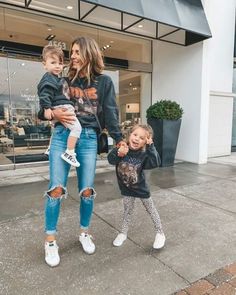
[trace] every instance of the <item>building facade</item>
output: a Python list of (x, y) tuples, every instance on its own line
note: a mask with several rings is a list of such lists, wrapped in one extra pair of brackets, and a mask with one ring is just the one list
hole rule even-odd
[[(234, 106), (233, 102), (234, 96), (232, 89), (233, 81), (233, 59), (235, 20), (235, 0), (228, 0), (226, 5), (219, 0), (205, 0), (202, 4), (200, 0), (156, 1), (148, 0), (145, 9), (140, 9), (140, 0), (132, 0), (127, 7), (119, 7), (119, 1), (82, 1), (74, 0), (67, 4), (61, 1), (19, 1), (0, 1), (0, 74), (1, 78), (0, 87), (0, 169), (6, 169), (18, 163), (41, 161), (46, 159), (43, 152), (48, 143), (51, 132), (50, 122), (40, 122), (37, 118), (38, 105), (37, 84), (44, 72), (41, 62), (40, 54), (43, 46), (49, 43), (61, 46), (68, 57), (71, 42), (79, 35), (90, 36), (97, 41), (104, 55), (106, 68), (105, 72), (113, 78), (120, 115), (120, 123), (123, 129), (135, 122), (146, 122), (146, 110), (149, 105), (161, 99), (176, 100), (184, 109), (176, 158), (195, 163), (206, 163), (208, 158), (214, 156), (229, 155), (233, 144), (234, 125), (233, 114)], [(158, 5), (158, 15), (151, 5)], [(107, 6), (97, 4), (105, 2)]]

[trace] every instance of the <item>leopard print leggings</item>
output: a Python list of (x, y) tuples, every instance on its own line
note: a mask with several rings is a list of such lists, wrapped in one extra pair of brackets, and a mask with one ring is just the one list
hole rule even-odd
[[(124, 210), (122, 223), (121, 232), (126, 235), (127, 235), (128, 230), (134, 210), (135, 200), (137, 198), (128, 196), (123, 196), (123, 200)], [(159, 233), (163, 233), (160, 217), (157, 210), (151, 197), (147, 198), (140, 198), (141, 201), (149, 215), (150, 215), (154, 225), (155, 231)]]

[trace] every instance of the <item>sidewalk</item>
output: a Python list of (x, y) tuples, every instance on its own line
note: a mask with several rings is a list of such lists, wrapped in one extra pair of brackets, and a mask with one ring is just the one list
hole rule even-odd
[[(112, 241), (118, 232), (122, 211), (122, 205), (113, 167), (107, 167), (105, 162), (99, 169), (96, 178), (96, 188), (98, 195), (96, 199), (91, 229), (94, 236), (97, 249), (95, 254), (91, 256), (84, 254), (78, 241), (78, 202), (75, 177), (70, 177), (68, 182), (69, 198), (63, 202), (59, 225), (58, 243), (60, 247), (61, 261), (60, 266), (52, 270), (44, 263), (43, 242), (43, 221), (44, 217), (42, 192), (47, 188), (47, 171), (45, 167), (31, 168), (27, 171), (16, 171), (4, 176), (5, 180), (1, 181), (0, 206), (0, 294), (58, 294), (111, 295), (115, 294), (130, 295), (163, 295), (180, 294), (201, 295), (205, 294), (218, 295), (235, 295), (236, 253), (236, 166), (233, 161), (226, 163), (222, 158), (210, 160), (207, 165), (197, 165), (189, 163), (178, 163), (173, 167), (157, 169), (147, 173), (151, 186), (152, 195), (160, 214), (167, 239), (165, 248), (158, 251), (152, 249), (154, 234), (152, 224), (141, 204), (137, 200), (133, 225), (130, 230), (128, 239), (121, 248), (112, 247)], [(20, 184), (20, 175), (28, 179), (30, 175), (38, 180)], [(18, 183), (14, 180), (18, 172)], [(1, 170), (0, 174), (1, 180), (3, 175)], [(41, 175), (40, 169), (45, 170)]]

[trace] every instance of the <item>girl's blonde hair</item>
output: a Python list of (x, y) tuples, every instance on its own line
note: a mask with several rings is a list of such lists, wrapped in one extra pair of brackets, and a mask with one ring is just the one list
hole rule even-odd
[(73, 45), (76, 44), (79, 46), (79, 50), (80, 58), (82, 62), (82, 67), (78, 69), (74, 69), (71, 61), (70, 60), (68, 74), (69, 78), (72, 82), (78, 77), (80, 72), (84, 73), (88, 81), (88, 84), (90, 84), (90, 81), (94, 79), (96, 75), (101, 74), (104, 68), (104, 64), (101, 52), (99, 47), (95, 40), (89, 37), (79, 37), (73, 41), (71, 46), (70, 55), (71, 57), (72, 49)]
[(151, 137), (152, 139), (153, 135), (153, 130), (151, 126), (150, 125), (140, 124), (136, 124), (130, 128), (127, 134), (126, 138), (126, 142), (128, 143), (130, 135), (137, 129), (140, 128), (144, 129), (147, 133), (147, 137)]

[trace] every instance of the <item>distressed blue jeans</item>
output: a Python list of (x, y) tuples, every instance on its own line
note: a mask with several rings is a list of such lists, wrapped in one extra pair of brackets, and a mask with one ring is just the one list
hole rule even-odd
[[(48, 190), (45, 195), (45, 232), (49, 235), (55, 235), (57, 231), (57, 226), (60, 210), (62, 197), (66, 197), (67, 193), (66, 187), (70, 168), (70, 165), (61, 158), (61, 154), (66, 150), (67, 144), (67, 140), (70, 130), (61, 125), (57, 125), (54, 130), (51, 141), (49, 157), (50, 165), (50, 181)], [(86, 229), (89, 227), (92, 215), (94, 199), (96, 195), (94, 188), (94, 182), (96, 166), (97, 146), (97, 136), (96, 131), (92, 128), (83, 128), (80, 138), (76, 145), (75, 151), (77, 155), (77, 159), (80, 163), (80, 167), (76, 168), (78, 183), (78, 189), (80, 200), (80, 228)], [(61, 187), (63, 191), (62, 196), (57, 198), (50, 196), (50, 192), (57, 187)], [(88, 197), (83, 196), (83, 191), (89, 188), (93, 193)]]

